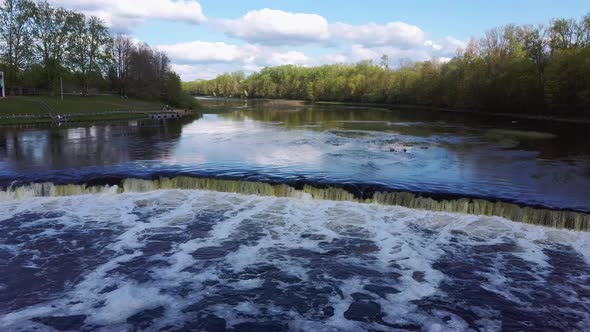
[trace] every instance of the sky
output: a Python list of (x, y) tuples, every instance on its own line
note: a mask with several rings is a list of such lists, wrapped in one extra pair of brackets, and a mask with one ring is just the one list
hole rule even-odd
[(382, 55), (387, 55), (392, 67), (403, 61), (417, 61), (433, 59), (446, 62), (473, 37), (480, 39), (488, 29), (509, 24), (547, 24), (554, 18), (578, 18), (590, 12), (590, 2), (586, 0), (450, 0), (446, 1), (434, 0), (353, 0), (252, 0), (248, 1), (220, 0), (49, 0), (53, 4), (100, 17), (114, 33), (124, 33), (167, 53), (171, 59), (173, 68), (183, 80), (210, 79), (225, 72), (240, 71), (250, 73), (266, 67), (287, 64), (311, 66), (333, 63), (352, 63), (364, 60), (379, 61)]

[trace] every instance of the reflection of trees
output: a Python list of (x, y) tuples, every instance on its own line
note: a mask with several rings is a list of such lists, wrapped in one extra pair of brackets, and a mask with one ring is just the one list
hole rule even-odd
[[(523, 131), (523, 135), (512, 137), (501, 137), (496, 139), (510, 139), (516, 143), (515, 149), (539, 152), (539, 157), (545, 159), (556, 159), (574, 156), (590, 155), (590, 145), (584, 137), (590, 126), (586, 124), (560, 123), (546, 121), (530, 120), (514, 122), (512, 118), (469, 113), (432, 111), (416, 108), (400, 108), (384, 109), (360, 107), (350, 107), (343, 105), (304, 105), (295, 106), (287, 104), (280, 106), (279, 101), (275, 101), (271, 104), (264, 101), (249, 101), (249, 108), (236, 109), (232, 112), (220, 114), (224, 118), (239, 121), (250, 119), (263, 122), (280, 122), (287, 128), (297, 128), (303, 126), (312, 126), (311, 129), (322, 130), (340, 129), (386, 131), (421, 137), (445, 134), (460, 136), (479, 136), (493, 128), (504, 128), (516, 131)], [(527, 137), (526, 131), (540, 131), (554, 134), (556, 138), (542, 139)], [(487, 137), (489, 144), (498, 144), (493, 138)]]
[(169, 121), (164, 124), (147, 120), (131, 121), (127, 123), (108, 124), (79, 127), (56, 127), (32, 130), (23, 130), (6, 128), (0, 130), (0, 160), (7, 160), (11, 161), (15, 169), (20, 170), (29, 168), (60, 169), (96, 166), (113, 165), (136, 160), (156, 160), (169, 153), (174, 149), (181, 135), (183, 126), (193, 121), (195, 118), (186, 118), (181, 120)]
[(312, 125), (320, 129), (329, 129), (344, 128), (347, 122), (378, 121), (382, 122), (392, 121), (390, 112), (383, 110), (368, 111), (367, 109), (335, 108), (336, 107), (315, 105), (309, 106), (286, 106), (278, 108), (276, 106), (260, 105), (256, 105), (256, 107), (236, 110), (230, 113), (221, 114), (224, 118), (241, 121), (247, 119), (251, 119), (264, 122), (282, 122), (286, 128), (294, 128), (306, 125)]
[[(265, 122), (279, 122), (288, 128), (295, 128), (303, 126), (313, 126), (312, 129), (323, 130), (339, 129), (358, 130), (389, 131), (415, 136), (429, 136), (434, 134), (447, 133), (457, 129), (438, 125), (436, 124), (441, 121), (463, 123), (463, 118), (456, 113), (443, 113), (414, 108), (404, 109), (388, 109), (357, 107), (342, 105), (313, 105), (294, 107), (269, 105), (265, 103), (260, 103), (252, 107), (236, 110), (232, 112), (221, 114), (225, 118), (240, 121), (247, 119)], [(421, 123), (416, 125), (410, 123)]]

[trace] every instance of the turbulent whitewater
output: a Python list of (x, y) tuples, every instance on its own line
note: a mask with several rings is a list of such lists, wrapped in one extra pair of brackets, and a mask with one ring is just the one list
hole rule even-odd
[(407, 330), (446, 331), (450, 330), (499, 331), (503, 329), (526, 330), (542, 329), (581, 331), (590, 329), (590, 234), (511, 222), (501, 218), (416, 210), (401, 207), (305, 199), (252, 196), (196, 190), (159, 190), (142, 193), (108, 193), (62, 197), (38, 197), (0, 202), (0, 331), (58, 330), (235, 331), (255, 330), (344, 331), (364, 329), (380, 331)]

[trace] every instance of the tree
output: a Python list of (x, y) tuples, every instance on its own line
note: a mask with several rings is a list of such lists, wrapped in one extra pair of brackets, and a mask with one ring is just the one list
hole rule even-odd
[(132, 40), (128, 36), (122, 35), (117, 35), (113, 40), (111, 48), (112, 72), (113, 70), (114, 75), (111, 79), (113, 87), (117, 90), (121, 96), (125, 96), (127, 92), (128, 77), (131, 53), (134, 47)]
[(54, 93), (57, 88), (57, 81), (64, 68), (63, 58), (68, 47), (68, 41), (71, 36), (73, 24), (79, 17), (74, 13), (62, 8), (54, 8), (45, 1), (36, 4), (33, 9), (32, 16), (35, 23), (32, 29), (32, 36), (36, 39), (35, 47), (36, 55), (40, 58), (45, 70), (46, 80), (46, 86)]
[(19, 81), (18, 75), (29, 61), (32, 54), (30, 46), (32, 44), (31, 33), (31, 16), (33, 5), (30, 1), (24, 0), (3, 0), (0, 6), (0, 46), (2, 50), (0, 53), (0, 62), (5, 64), (5, 73), (6, 81), (12, 84)]
[(545, 89), (546, 97), (548, 106), (553, 112), (562, 116), (567, 116), (572, 114), (581, 113), (587, 116), (590, 109), (590, 60), (590, 48), (582, 49), (569, 49), (559, 50), (554, 54), (553, 59), (546, 68), (547, 74)]
[(87, 18), (82, 14), (75, 14), (71, 15), (71, 37), (68, 50), (69, 60), (69, 64), (73, 71), (78, 74), (84, 94), (88, 91), (89, 81), (92, 74), (100, 74), (105, 71), (108, 64), (109, 51), (108, 49), (111, 38), (108, 29), (100, 19), (94, 16)]
[[(170, 59), (165, 53), (153, 49), (145, 44), (136, 44), (127, 36), (119, 35), (113, 38), (110, 34), (104, 22), (93, 16), (88, 17), (81, 13), (51, 6), (47, 1), (15, 0), (0, 0), (0, 68), (6, 72), (7, 80), (12, 84), (20, 83), (23, 88), (47, 88), (53, 95), (58, 89), (58, 82), (63, 79), (65, 89), (79, 90), (86, 94), (91, 87), (108, 91), (117, 91), (122, 96), (126, 96), (165, 101), (175, 105), (193, 106), (194, 100), (182, 91), (180, 79), (171, 69)], [(231, 90), (235, 91), (241, 84), (244, 74), (234, 75)]]

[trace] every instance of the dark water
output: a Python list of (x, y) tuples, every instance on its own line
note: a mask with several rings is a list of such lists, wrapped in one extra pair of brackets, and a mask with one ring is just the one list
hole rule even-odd
[(173, 190), (139, 194), (91, 195), (63, 198), (38, 198), (20, 202), (0, 202), (0, 331), (360, 331), (587, 331), (590, 327), (590, 234), (532, 226), (495, 218), (419, 211), (402, 208), (344, 202), (315, 201), (206, 192)]
[(26, 182), (37, 181), (84, 182), (89, 179), (110, 176), (148, 177), (158, 174), (226, 175), (241, 178), (272, 179), (297, 179), (303, 181), (372, 184), (417, 192), (440, 193), (487, 197), (557, 208), (590, 210), (590, 146), (588, 142), (590, 125), (553, 122), (412, 109), (372, 109), (342, 106), (307, 106), (294, 102), (241, 102), (225, 103), (209, 101), (207, 106), (217, 111), (224, 109), (231, 111), (218, 114), (204, 114), (201, 118), (167, 122), (134, 121), (122, 123), (84, 126), (77, 125), (36, 129), (20, 129), (0, 128), (0, 183), (6, 186), (15, 180)]
[[(109, 189), (101, 194), (12, 200), (7, 194), (0, 202), (0, 331), (492, 331), (590, 331), (590, 234), (521, 224), (498, 218), (413, 210), (399, 207), (288, 198), (262, 197), (192, 190), (178, 190), (117, 194)], [(0, 128), (0, 186), (21, 182), (99, 182), (114, 178), (165, 175), (206, 175), (250, 179), (372, 185), (412, 191), (489, 197), (554, 207), (590, 211), (590, 145), (586, 143), (590, 126), (406, 109), (387, 110), (337, 106), (307, 106), (292, 102), (223, 103), (209, 100), (210, 111), (197, 118), (166, 122), (139, 121), (40, 128)]]

